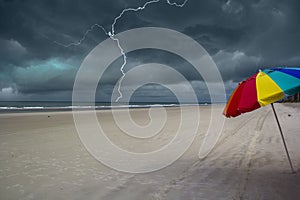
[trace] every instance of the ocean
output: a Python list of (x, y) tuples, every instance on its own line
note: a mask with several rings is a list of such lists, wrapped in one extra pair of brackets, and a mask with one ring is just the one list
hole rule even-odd
[(128, 105), (123, 103), (99, 102), (96, 102), (95, 105), (86, 104), (82, 104), (79, 106), (74, 106), (71, 101), (0, 101), (0, 113), (19, 112), (32, 112), (61, 111), (80, 110), (94, 109), (99, 110), (103, 109), (122, 108), (138, 108), (161, 107), (159, 106), (167, 107), (171, 107), (189, 105), (207, 105), (210, 103), (188, 104), (190, 103), (182, 104), (177, 103), (179, 102), (169, 103), (171, 102), (166, 103), (160, 102), (161, 103), (154, 102), (156, 103), (150, 102), (132, 102)]

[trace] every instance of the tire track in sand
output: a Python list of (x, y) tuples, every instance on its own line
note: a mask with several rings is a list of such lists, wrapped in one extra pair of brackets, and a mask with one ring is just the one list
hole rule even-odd
[[(197, 160), (184, 170), (183, 170), (181, 174), (175, 178), (169, 181), (169, 182), (156, 192), (150, 194), (151, 197), (156, 200), (162, 200), (166, 199), (169, 192), (174, 188), (178, 187), (178, 184), (186, 179), (191, 174), (196, 170), (200, 168), (199, 167), (202, 162), (205, 158), (204, 159), (198, 160)], [(230, 133), (218, 142), (213, 149), (215, 150), (222, 146), (222, 145), (228, 141), (228, 139), (237, 134), (238, 134), (239, 130), (250, 122), (258, 116), (254, 115), (251, 115), (245, 120), (244, 120), (235, 127)], [(257, 128), (255, 129), (261, 129), (264, 121), (264, 119), (261, 124), (256, 126)], [(210, 154), (211, 155), (213, 154), (213, 150)]]
[(257, 139), (261, 135), (261, 131), (265, 121), (271, 110), (266, 111), (268, 112), (262, 112), (264, 113), (260, 115), (257, 121), (256, 126), (254, 130), (254, 134), (251, 139), (249, 143), (248, 142), (248, 147), (246, 151), (241, 164), (241, 168), (246, 170), (242, 176), (241, 178), (241, 182), (239, 185), (237, 192), (238, 199), (242, 200), (245, 199), (245, 195), (244, 197), (246, 191), (249, 179), (250, 173), (251, 175), (252, 156), (254, 152)]

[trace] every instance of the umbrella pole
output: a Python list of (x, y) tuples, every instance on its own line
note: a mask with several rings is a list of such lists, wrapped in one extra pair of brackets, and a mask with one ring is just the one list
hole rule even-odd
[(292, 165), (292, 164), (289, 153), (287, 147), (283, 133), (278, 119), (273, 103), (271, 103), (272, 109), (274, 113), (277, 124), (280, 132), (281, 136), (284, 146), (288, 159), (292, 172), (292, 173), (296, 173)]

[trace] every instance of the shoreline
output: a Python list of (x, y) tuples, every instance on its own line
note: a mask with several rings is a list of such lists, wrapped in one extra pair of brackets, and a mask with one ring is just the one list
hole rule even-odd
[[(109, 111), (114, 109), (116, 110), (131, 109), (129, 110), (140, 109), (146, 109), (160, 107), (168, 108), (189, 107), (198, 107), (224, 106), (225, 108), (226, 103), (218, 103), (212, 104), (204, 103), (202, 104), (179, 104), (177, 105), (173, 104), (159, 105), (161, 104), (145, 105), (141, 105), (135, 106), (137, 105), (131, 106), (123, 106), (109, 107), (92, 109), (88, 108), (74, 108), (76, 109), (68, 108), (61, 108), (31, 109), (0, 109), (0, 117), (1, 115), (12, 114), (31, 114), (35, 113), (39, 114), (46, 113), (64, 113), (77, 112), (86, 111), (86, 112), (95, 110), (96, 112), (103, 111)], [(300, 102), (278, 102), (274, 104), (278, 104), (283, 105), (285, 106), (295, 108), (299, 108), (300, 106)]]
[(160, 107), (169, 108), (178, 107), (182, 107), (201, 106), (222, 105), (225, 105), (225, 103), (211, 104), (203, 103), (205, 104), (164, 104), (142, 105), (116, 106), (109, 106), (98, 108), (96, 107), (95, 109), (89, 108), (45, 108), (39, 109), (41, 108), (33, 109), (22, 109), (24, 108), (16, 109), (0, 109), (0, 115), (4, 114), (17, 113), (43, 113), (56, 112), (60, 112), (87, 111), (91, 111), (95, 110), (96, 111), (111, 110), (116, 109), (114, 110), (131, 109), (146, 109)]

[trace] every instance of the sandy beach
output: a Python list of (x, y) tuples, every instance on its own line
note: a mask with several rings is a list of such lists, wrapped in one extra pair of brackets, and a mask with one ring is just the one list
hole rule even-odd
[[(292, 174), (290, 169), (273, 113), (270, 106), (265, 107), (243, 115), (236, 118), (226, 119), (222, 134), (217, 144), (209, 155), (205, 159), (199, 160), (198, 155), (199, 149), (210, 120), (210, 106), (199, 106), (185, 107), (190, 113), (200, 109), (201, 117), (199, 129), (195, 141), (179, 160), (167, 167), (154, 172), (142, 174), (134, 174), (119, 172), (104, 165), (92, 157), (83, 146), (77, 134), (71, 112), (12, 113), (0, 114), (0, 199), (71, 199), (132, 200), (169, 199), (173, 200), (186, 199), (230, 199), (234, 200), (247, 199), (282, 199), (296, 200), (300, 198), (300, 104), (275, 104), (295, 170), (298, 174)], [(136, 149), (140, 152), (147, 152), (165, 144), (173, 137), (178, 126), (180, 107), (167, 108), (168, 120), (164, 129), (148, 143), (143, 140), (129, 140), (114, 123), (110, 110), (97, 111), (98, 116), (111, 141), (121, 147), (129, 150)], [(138, 124), (146, 124), (149, 120), (147, 109), (132, 109), (131, 114)], [(219, 110), (221, 115), (224, 105), (213, 105)]]

